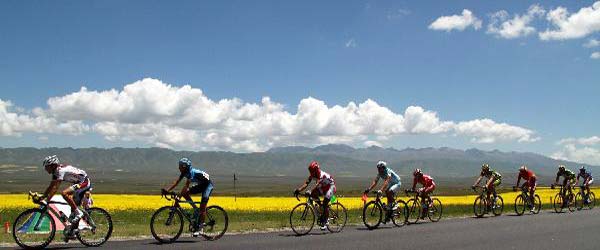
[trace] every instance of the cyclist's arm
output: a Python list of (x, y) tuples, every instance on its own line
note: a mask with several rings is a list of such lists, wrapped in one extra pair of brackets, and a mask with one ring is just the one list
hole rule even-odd
[(167, 192), (169, 192), (175, 188), (180, 182), (182, 178), (183, 177), (179, 177), (167, 190)]
[(184, 185), (183, 189), (182, 187), (182, 193), (184, 190), (188, 190), (189, 186), (191, 182), (191, 180), (189, 179), (187, 179), (185, 184)]
[(391, 176), (387, 176), (387, 178), (385, 179), (383, 184), (380, 189), (381, 191), (386, 190), (389, 183), (391, 179)]
[(518, 179), (516, 185), (517, 189), (518, 188), (520, 183), (521, 177), (521, 176), (519, 173)]
[(303, 184), (299, 187), (296, 189), (299, 191), (303, 191), (308, 185), (311, 182), (312, 178), (310, 177), (308, 177), (304, 184)]
[(411, 190), (415, 190), (415, 189), (417, 182), (417, 180), (416, 176), (413, 180), (413, 184)]
[(61, 182), (61, 180), (52, 180), (51, 182), (45, 191), (42, 197), (44, 197), (48, 203), (52, 197), (53, 197), (57, 190)]
[(479, 184), (483, 177), (481, 174), (477, 179), (475, 183), (474, 182), (473, 186), (477, 186)]
[(379, 177), (377, 176), (371, 183), (369, 187), (364, 191), (368, 191), (367, 192), (373, 189), (374, 186), (378, 183)]
[(486, 187), (490, 186), (495, 180), (495, 176), (493, 174), (492, 177), (488, 179), (488, 181), (486, 183)]
[[(558, 173), (555, 180), (555, 183), (558, 183), (559, 181), (560, 176)], [(566, 177), (565, 176), (565, 178), (566, 178)]]

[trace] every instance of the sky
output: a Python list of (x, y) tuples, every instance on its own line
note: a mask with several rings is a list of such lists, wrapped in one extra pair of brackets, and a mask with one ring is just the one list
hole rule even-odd
[(179, 150), (224, 150), (238, 152), (264, 151), (272, 147), (294, 145), (312, 146), (330, 143), (343, 143), (357, 147), (378, 146), (399, 148), (444, 147), (533, 152), (556, 158), (594, 164), (600, 164), (600, 41), (600, 1), (364, 1), (351, 1), (0, 1), (0, 147), (164, 147)]

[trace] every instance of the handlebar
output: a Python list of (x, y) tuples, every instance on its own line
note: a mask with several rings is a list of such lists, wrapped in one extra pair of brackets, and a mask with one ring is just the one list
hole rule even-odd
[(164, 189), (162, 189), (161, 192), (161, 197), (164, 198), (169, 201), (173, 200), (177, 200), (179, 199), (177, 193), (173, 192), (169, 192)]
[(38, 204), (43, 205), (42, 202), (42, 195), (36, 192), (29, 191), (28, 198), (28, 200), (32, 200), (34, 204)]
[(486, 192), (487, 191), (487, 187), (483, 186), (472, 186), (472, 191), (473, 189), (476, 193), (477, 189), (482, 189), (483, 192)]

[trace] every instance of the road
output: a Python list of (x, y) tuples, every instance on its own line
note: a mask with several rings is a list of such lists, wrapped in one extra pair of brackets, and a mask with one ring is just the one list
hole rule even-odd
[[(101, 248), (108, 249), (222, 249), (380, 249), (541, 249), (600, 249), (600, 213), (600, 209), (587, 210), (570, 213), (557, 214), (549, 211), (543, 211), (537, 215), (526, 215), (522, 216), (506, 215), (479, 219), (473, 218), (462, 218), (444, 219), (436, 223), (426, 222), (395, 228), (385, 225), (382, 228), (370, 231), (361, 226), (349, 227), (345, 228), (343, 232), (335, 234), (322, 232), (318, 229), (306, 236), (297, 237), (290, 232), (257, 233), (251, 234), (227, 235), (217, 241), (210, 242), (195, 238), (182, 238), (176, 243), (168, 245), (159, 245), (154, 240), (109, 241)], [(58, 245), (50, 245), (56, 249), (76, 249), (82, 247), (78, 244)]]

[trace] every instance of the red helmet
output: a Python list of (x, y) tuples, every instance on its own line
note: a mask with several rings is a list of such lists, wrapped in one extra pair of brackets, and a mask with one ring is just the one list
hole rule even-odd
[(520, 167), (519, 171), (522, 172), (526, 172), (527, 171), (527, 167), (524, 165)]
[(418, 176), (423, 174), (421, 170), (422, 169), (418, 169), (418, 168), (414, 170), (413, 174), (414, 176)]
[(315, 173), (315, 175), (318, 175), (320, 171), (320, 167), (318, 162), (314, 161), (313, 161), (308, 165), (308, 169), (312, 176), (313, 173)]

